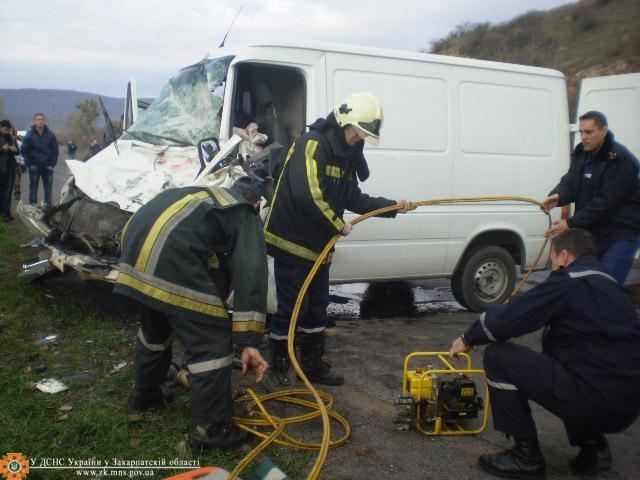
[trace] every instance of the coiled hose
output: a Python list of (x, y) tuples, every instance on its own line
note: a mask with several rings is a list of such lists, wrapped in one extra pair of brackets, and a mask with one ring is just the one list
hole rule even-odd
[[(249, 409), (254, 404), (260, 412), (249, 417), (234, 417), (233, 421), (239, 427), (261, 438), (261, 443), (240, 461), (229, 477), (230, 480), (237, 479), (241, 471), (261, 452), (273, 442), (280, 445), (309, 450), (318, 450), (317, 458), (307, 478), (309, 480), (317, 479), (325, 463), (329, 448), (336, 447), (345, 444), (352, 430), (345, 418), (333, 410), (334, 399), (324, 391), (318, 390), (307, 379), (296, 358), (294, 350), (294, 342), (297, 322), (304, 297), (317, 272), (336, 243), (342, 236), (338, 233), (327, 244), (312, 267), (299, 292), (292, 314), (288, 335), (288, 353), (292, 364), (298, 376), (305, 385), (306, 389), (292, 389), (258, 396), (250, 389), (241, 397), (237, 398), (235, 402), (249, 402)], [(535, 204), (548, 216), (550, 227), (551, 218), (547, 209), (542, 203), (529, 198), (516, 196), (457, 198), (426, 200), (415, 203), (416, 207), (446, 204), (510, 201)], [(322, 439), (320, 443), (303, 442), (293, 437), (284, 430), (287, 425), (296, 424), (313, 420), (319, 416), (322, 420)], [(310, 409), (310, 413), (282, 419), (269, 414), (264, 404), (269, 401), (277, 401), (292, 404)], [(517, 294), (539, 263), (549, 240), (545, 239), (538, 255), (526, 274), (513, 291), (511, 296)], [(355, 225), (369, 218), (402, 209), (402, 205), (392, 205), (357, 217), (351, 223)], [(330, 417), (340, 424), (344, 432), (337, 440), (331, 441), (331, 432)], [(257, 427), (270, 427), (274, 430), (269, 434), (260, 431)], [(299, 397), (312, 396), (314, 401)]]

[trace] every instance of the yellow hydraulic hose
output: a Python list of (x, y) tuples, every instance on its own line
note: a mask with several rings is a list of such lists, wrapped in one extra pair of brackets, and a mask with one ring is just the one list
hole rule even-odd
[[(272, 442), (282, 445), (311, 450), (320, 450), (307, 479), (317, 480), (325, 463), (329, 448), (344, 445), (350, 434), (350, 427), (346, 419), (333, 410), (333, 398), (325, 392), (316, 390), (306, 377), (295, 356), (294, 343), (297, 321), (305, 295), (317, 272), (336, 243), (343, 235), (337, 234), (327, 244), (313, 265), (300, 290), (292, 314), (288, 335), (288, 351), (291, 362), (296, 372), (305, 385), (306, 389), (288, 390), (259, 396), (249, 389), (246, 395), (235, 400), (239, 402), (251, 402), (257, 406), (260, 412), (257, 418), (244, 418), (234, 417), (234, 423), (264, 440), (240, 461), (228, 479), (235, 480), (241, 471), (262, 451)], [(542, 203), (529, 198), (516, 196), (457, 198), (426, 200), (414, 203), (417, 207), (443, 204), (511, 201), (534, 204), (540, 207), (549, 218), (550, 225), (551, 219), (548, 211)], [(321, 443), (307, 443), (299, 441), (284, 431), (284, 427), (289, 424), (305, 422), (318, 417), (322, 418), (323, 432)], [(271, 400), (285, 402), (312, 409), (311, 413), (283, 419), (270, 415), (262, 403)], [(402, 209), (402, 205), (393, 205), (359, 216), (350, 223), (355, 225), (371, 217)], [(517, 294), (537, 265), (548, 243), (548, 239), (545, 239), (537, 258), (511, 295)], [(344, 428), (344, 434), (336, 441), (331, 442), (330, 416)], [(271, 426), (274, 432), (268, 435), (255, 429), (260, 426)], [(305, 396), (313, 396), (316, 403), (296, 397)]]

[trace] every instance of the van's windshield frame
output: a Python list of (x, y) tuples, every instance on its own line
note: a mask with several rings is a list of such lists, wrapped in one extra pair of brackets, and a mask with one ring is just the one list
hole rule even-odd
[(228, 69), (235, 56), (224, 56), (213, 59), (207, 59), (183, 69), (165, 85), (158, 96), (136, 122), (123, 134), (123, 139), (139, 140), (158, 145), (177, 146), (195, 146), (203, 138), (219, 138), (223, 107), (223, 101)]

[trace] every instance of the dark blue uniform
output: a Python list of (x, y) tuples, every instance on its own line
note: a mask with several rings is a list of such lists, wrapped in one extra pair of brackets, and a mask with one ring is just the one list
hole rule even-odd
[[(490, 391), (494, 425), (497, 430), (521, 439), (537, 439), (537, 433), (527, 400), (531, 399), (564, 420), (571, 445), (580, 445), (584, 439), (603, 433), (614, 433), (624, 430), (638, 417), (640, 407), (640, 320), (628, 294), (592, 255), (577, 258), (569, 267), (551, 273), (546, 281), (532, 290), (514, 298), (509, 304), (495, 306), (483, 313), (463, 336), (468, 345), (492, 344), (485, 351), (484, 363)], [(545, 327), (542, 341), (543, 353), (505, 341), (535, 331)]]
[(609, 268), (610, 273), (623, 285), (632, 265), (634, 256), (640, 242), (640, 164), (633, 154), (623, 145), (615, 141), (613, 133), (609, 130), (603, 144), (597, 152), (585, 151), (581, 143), (575, 149), (572, 155), (570, 168), (550, 194), (559, 194), (559, 206), (567, 205), (575, 201), (575, 214), (566, 221), (570, 228), (584, 228), (592, 233), (598, 252), (598, 258)]

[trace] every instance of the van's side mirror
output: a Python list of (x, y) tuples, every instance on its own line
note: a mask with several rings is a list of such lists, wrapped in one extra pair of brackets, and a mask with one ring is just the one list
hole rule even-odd
[(199, 172), (201, 172), (212, 159), (213, 159), (220, 149), (219, 143), (217, 138), (204, 138), (198, 142), (197, 146), (200, 162), (200, 168)]

